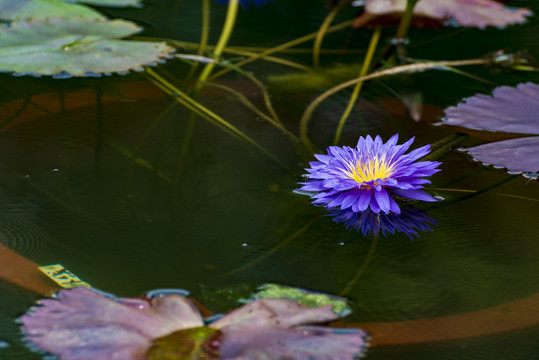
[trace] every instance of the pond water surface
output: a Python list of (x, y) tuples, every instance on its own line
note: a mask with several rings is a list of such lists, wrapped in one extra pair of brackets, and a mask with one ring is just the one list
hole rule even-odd
[[(0, 242), (38, 265), (61, 264), (95, 287), (122, 296), (135, 296), (154, 288), (184, 288), (216, 313), (237, 306), (236, 300), (264, 282), (275, 282), (335, 294), (346, 290), (355, 310), (345, 320), (346, 324), (372, 323), (373, 345), (367, 359), (539, 359), (539, 261), (539, 183), (500, 170), (481, 167), (456, 150), (440, 158), (442, 171), (432, 177), (432, 192), (446, 199), (439, 203), (417, 205), (439, 223), (431, 232), (421, 232), (413, 241), (399, 233), (378, 239), (372, 260), (359, 278), (350, 285), (367, 256), (373, 239), (331, 221), (324, 209), (312, 206), (307, 197), (293, 193), (307, 164), (283, 135), (221, 88), (206, 87), (199, 96), (200, 102), (247, 133), (283, 163), (278, 164), (256, 149), (203, 119), (192, 120), (192, 115), (138, 72), (124, 76), (56, 80), (44, 78), (1, 76), (0, 101)], [(495, 86), (539, 81), (538, 72), (496, 71), (478, 66), (461, 69), (491, 82), (487, 83), (451, 72), (433, 71), (392, 77), (365, 84), (361, 100), (348, 121), (340, 144), (354, 146), (359, 136), (380, 134), (385, 140), (399, 132), (402, 141), (415, 135), (415, 147), (435, 142), (453, 133), (452, 129), (431, 125), (440, 120), (442, 109), (476, 93), (490, 93)], [(539, 57), (539, 22), (535, 16), (526, 24), (504, 29), (411, 29), (408, 51), (412, 58), (442, 60), (475, 58), (499, 49), (524, 50)], [(271, 47), (317, 30), (327, 13), (322, 1), (279, 1), (266, 7), (241, 10), (230, 45)], [(104, 10), (110, 16), (134, 20), (146, 27), (145, 36), (199, 42), (201, 9), (198, 0), (181, 1), (163, 0), (136, 10)], [(0, 280), (0, 338), (10, 345), (0, 351), (0, 359), (26, 359), (41, 358), (23, 347), (15, 320), (39, 297), (29, 280), (13, 281), (19, 274)], [(309, 102), (326, 88), (309, 88), (272, 81), (270, 77), (299, 71), (261, 60), (245, 67), (268, 85), (276, 111), (288, 128), (297, 133), (299, 119)], [(373, 30), (362, 29), (329, 33), (322, 47), (363, 51), (321, 55), (324, 66), (360, 63)], [(309, 133), (320, 150), (331, 144), (333, 131), (351, 93), (344, 90), (316, 110)], [(215, 81), (245, 94), (255, 105), (264, 105), (260, 91), (241, 75), (229, 74)], [(191, 66), (174, 59), (159, 67), (185, 87)], [(410, 94), (423, 96), (423, 115), (420, 122), (413, 121), (399, 98), (410, 99)], [(226, 7), (212, 3), (210, 40), (217, 42)], [(311, 67), (310, 53), (286, 53), (279, 55)], [(381, 323), (421, 319), (433, 321), (386, 329)], [(381, 41), (386, 45), (397, 28), (384, 28)], [(539, 4), (514, 0), (514, 6), (527, 6), (539, 14)], [(352, 18), (354, 9), (340, 13), (335, 23)], [(470, 137), (465, 146), (483, 142), (482, 137)], [(436, 341), (425, 340), (424, 333), (433, 334)]]

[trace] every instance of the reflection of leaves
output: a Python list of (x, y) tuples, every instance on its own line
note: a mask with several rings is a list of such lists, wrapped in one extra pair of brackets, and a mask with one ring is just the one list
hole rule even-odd
[[(507, 7), (493, 0), (421, 0), (416, 5), (414, 9), (414, 15), (436, 20), (446, 24), (461, 26), (471, 26), (481, 28), (488, 26), (504, 27), (513, 24), (523, 23), (531, 13), (528, 9)], [(356, 25), (361, 25), (373, 17), (404, 12), (406, 6), (407, 0), (367, 0), (365, 6), (365, 13), (356, 20)]]
[(258, 288), (256, 293), (253, 295), (253, 299), (271, 298), (278, 299), (288, 299), (293, 300), (303, 305), (311, 307), (315, 307), (328, 305), (332, 305), (332, 311), (341, 316), (345, 316), (351, 312), (351, 310), (345, 298), (333, 296), (326, 294), (308, 291), (308, 290), (292, 287), (275, 284), (265, 284)]
[(20, 319), (26, 340), (41, 350), (59, 355), (61, 359), (96, 360), (118, 358), (129, 360), (148, 359), (198, 359), (210, 354), (208, 358), (239, 359), (268, 357), (294, 359), (353, 359), (362, 354), (366, 346), (365, 340), (366, 334), (360, 329), (342, 333), (329, 328), (305, 325), (328, 322), (338, 319), (329, 306), (310, 308), (290, 300), (276, 299), (259, 299), (239, 308), (211, 324), (209, 328), (202, 328), (202, 318), (194, 305), (184, 296), (173, 294), (146, 300), (115, 299), (86, 288), (79, 288), (60, 291), (55, 299), (45, 299)]
[[(531, 83), (527, 83), (512, 87), (504, 86), (496, 88), (491, 96), (479, 94), (467, 99), (456, 107), (452, 106), (445, 110), (446, 116), (442, 124), (480, 130), (539, 135), (539, 121), (537, 117), (539, 110), (539, 86)], [(535, 173), (539, 173), (539, 137), (508, 140), (482, 145), (476, 147), (465, 149), (474, 159), (488, 165), (507, 168), (510, 172), (523, 173), (527, 177), (536, 177)]]
[(75, 17), (83, 19), (105, 19), (105, 17), (98, 12), (88, 7), (75, 4), (71, 4), (58, 0), (0, 0), (0, 18), (6, 20), (20, 20), (24, 19), (43, 20), (52, 17), (63, 17), (68, 18)]
[(299, 73), (293, 73), (278, 75), (273, 75), (268, 77), (268, 81), (274, 86), (279, 87), (279, 91), (294, 92), (301, 92), (324, 89), (335, 86), (342, 82), (355, 78), (360, 71), (362, 65), (354, 64), (334, 64), (333, 66), (315, 72)]
[(51, 19), (40, 21), (20, 21), (12, 23), (10, 27), (0, 27), (0, 70), (21, 73), (32, 73), (42, 75), (57, 75), (65, 73), (74, 76), (81, 76), (88, 73), (100, 74), (107, 73), (124, 72), (135, 69), (140, 69), (143, 65), (157, 62), (173, 50), (164, 43), (143, 42), (118, 40), (138, 32), (142, 29), (133, 23), (121, 20), (87, 20), (79, 18), (70, 19)]

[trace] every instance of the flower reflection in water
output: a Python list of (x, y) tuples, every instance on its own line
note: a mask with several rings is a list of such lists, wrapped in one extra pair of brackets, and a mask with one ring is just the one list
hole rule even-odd
[(338, 223), (344, 222), (348, 230), (354, 229), (362, 232), (363, 235), (368, 235), (379, 236), (380, 232), (384, 236), (398, 232), (404, 233), (412, 240), (414, 235), (418, 237), (417, 230), (424, 231), (432, 231), (431, 225), (438, 225), (438, 222), (427, 215), (423, 211), (413, 207), (403, 207), (400, 214), (390, 213), (391, 214), (376, 213), (369, 209), (361, 212), (354, 212), (349, 208), (342, 210), (335, 210), (331, 212), (329, 216), (332, 216), (334, 221)]

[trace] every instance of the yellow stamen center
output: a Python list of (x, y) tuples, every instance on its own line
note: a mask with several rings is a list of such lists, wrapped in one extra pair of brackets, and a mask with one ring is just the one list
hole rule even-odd
[(392, 175), (392, 166), (388, 166), (384, 161), (377, 158), (373, 159), (369, 159), (368, 161), (358, 161), (355, 168), (351, 170), (348, 174), (349, 177), (354, 180), (358, 183), (363, 183), (371, 181), (378, 179), (382, 180)]

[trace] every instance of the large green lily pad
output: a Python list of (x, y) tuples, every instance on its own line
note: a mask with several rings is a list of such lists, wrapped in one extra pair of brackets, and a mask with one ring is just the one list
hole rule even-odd
[(62, 75), (79, 76), (101, 74), (119, 73), (141, 69), (143, 65), (156, 63), (169, 55), (174, 50), (164, 43), (121, 40), (119, 39), (139, 32), (141, 28), (134, 23), (122, 20), (90, 20), (82, 18), (76, 18), (64, 19), (56, 18), (37, 21), (20, 21), (14, 22), (9, 26), (0, 26), (0, 70), (17, 73), (28, 74), (64, 76)]
[(63, 17), (67, 18), (76, 17), (84, 19), (106, 19), (103, 15), (87, 6), (72, 4), (58, 0), (0, 0), (0, 19), (13, 21), (26, 19), (39, 20), (54, 17), (56, 18)]
[(91, 5), (101, 6), (114, 7), (122, 7), (129, 6), (138, 7), (142, 6), (142, 0), (63, 0), (64, 2), (71, 3), (83, 3)]

